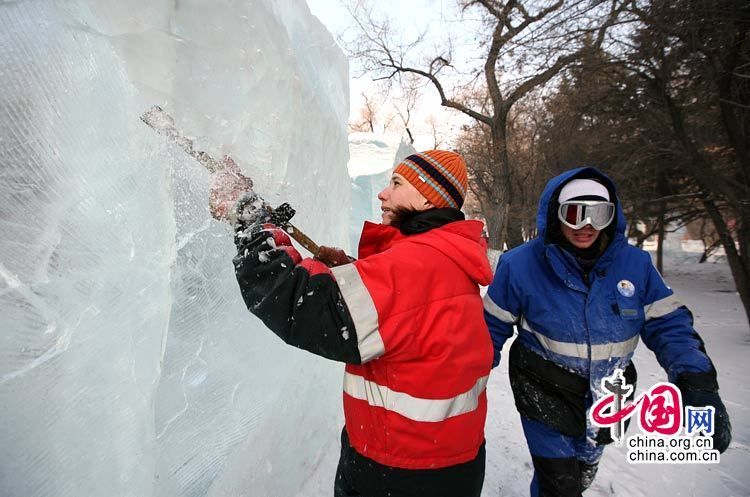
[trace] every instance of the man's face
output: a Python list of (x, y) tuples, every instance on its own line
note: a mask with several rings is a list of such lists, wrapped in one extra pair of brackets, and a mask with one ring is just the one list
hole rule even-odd
[(418, 211), (429, 209), (433, 206), (425, 197), (400, 174), (394, 172), (388, 186), (378, 194), (377, 198), (381, 201), (382, 219), (382, 224), (387, 225), (391, 224), (395, 216), (393, 211), (399, 209), (412, 209)]
[(589, 224), (580, 229), (575, 230), (562, 223), (560, 223), (561, 230), (563, 235), (568, 242), (575, 247), (581, 249), (586, 249), (592, 246), (598, 238), (600, 231), (595, 229)]

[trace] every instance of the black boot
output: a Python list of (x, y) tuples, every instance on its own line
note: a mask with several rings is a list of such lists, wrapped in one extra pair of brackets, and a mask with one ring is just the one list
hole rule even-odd
[(589, 488), (593, 481), (596, 475), (598, 468), (598, 463), (594, 464), (588, 464), (578, 460), (580, 469), (581, 481), (581, 490), (582, 492)]

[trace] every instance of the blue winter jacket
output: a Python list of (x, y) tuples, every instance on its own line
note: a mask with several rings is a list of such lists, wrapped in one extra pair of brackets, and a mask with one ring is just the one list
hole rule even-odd
[(606, 249), (588, 275), (590, 287), (584, 283), (583, 272), (573, 256), (567, 251), (546, 239), (548, 218), (558, 222), (556, 216), (549, 215), (549, 207), (563, 185), (574, 178), (597, 178), (609, 189), (611, 198), (616, 199), (615, 186), (609, 178), (594, 168), (578, 168), (550, 180), (540, 199), (537, 218), (538, 237), (502, 255), (493, 280), (484, 299), (485, 316), (495, 348), (495, 366), (499, 362), (501, 350), (506, 340), (513, 335), (514, 325), (518, 330), (520, 344), (546, 359), (589, 380), (590, 390), (595, 401), (601, 388), (601, 379), (612, 374), (615, 368), (625, 369), (639, 341), (643, 341), (653, 352), (673, 383), (682, 372), (697, 373), (712, 371), (713, 367), (693, 326), (692, 314), (679, 301), (653, 265), (649, 253), (628, 244), (624, 235), (626, 223), (619, 201), (616, 201), (616, 228)]

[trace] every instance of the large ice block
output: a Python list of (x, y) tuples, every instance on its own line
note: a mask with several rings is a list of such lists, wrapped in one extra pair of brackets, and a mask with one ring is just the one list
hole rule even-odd
[(0, 3), (0, 307), (0, 496), (292, 496), (314, 466), (319, 449), (336, 436), (340, 414), (340, 366), (286, 346), (244, 308), (233, 274), (231, 229), (211, 219), (207, 207), (209, 173), (138, 120), (139, 115), (154, 103), (166, 108), (199, 148), (217, 156), (230, 153), (270, 203), (290, 202), (299, 210), (294, 222), (320, 243), (347, 246), (350, 187), (346, 167), (348, 154), (345, 124), (348, 113), (347, 62), (330, 35), (309, 12), (303, 0), (212, 1), (114, 0), (53, 2), (25, 0)]

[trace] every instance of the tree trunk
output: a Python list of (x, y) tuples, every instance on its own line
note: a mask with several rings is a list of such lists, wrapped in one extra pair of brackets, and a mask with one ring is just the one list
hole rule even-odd
[(502, 206), (501, 230), (502, 236), (500, 247), (507, 245), (508, 249), (521, 245), (524, 241), (522, 227), (523, 219), (514, 200), (512, 181), (512, 172), (507, 147), (507, 137), (506, 132), (508, 108), (502, 108), (496, 116), (491, 131), (493, 162), (499, 166), (500, 181), (496, 182), (501, 188), (497, 196)]
[(516, 247), (524, 243), (523, 234), (521, 213), (519, 211), (519, 206), (517, 202), (508, 201), (507, 205), (507, 237), (506, 242), (509, 248)]
[[(667, 204), (665, 200), (661, 200), (658, 204), (658, 214), (657, 225), (658, 229), (657, 246), (657, 259), (656, 266), (658, 271), (664, 276), (663, 263), (663, 250), (665, 239), (665, 221)], [(660, 171), (657, 182), (657, 189), (662, 199), (670, 194), (669, 183), (663, 171)]]
[[(406, 126), (405, 129), (407, 133), (409, 138), (410, 144), (414, 145), (414, 139), (412, 134), (408, 126)], [(435, 148), (437, 148), (436, 146)]]
[[(748, 321), (750, 324), (750, 273), (747, 266), (742, 259), (738, 251), (730, 230), (719, 210), (711, 199), (703, 199), (704, 205), (715, 226), (717, 232), (721, 239), (739, 296), (745, 310)], [(740, 240), (741, 246), (750, 242), (750, 240)]]
[(703, 204), (713, 223), (725, 249), (732, 275), (749, 323), (750, 323), (750, 268), (747, 260), (742, 257), (736, 246), (730, 230), (722, 214), (716, 204), (713, 198), (723, 198), (729, 205), (737, 216), (741, 229), (740, 247), (746, 253), (750, 243), (745, 227), (750, 220), (747, 212), (747, 208), (743, 206), (744, 198), (728, 188), (721, 186), (721, 182), (713, 180), (715, 174), (710, 165), (700, 153), (697, 147), (688, 134), (685, 128), (681, 110), (671, 98), (659, 80), (654, 80), (655, 87), (663, 99), (669, 112), (674, 133), (687, 154), (686, 169), (704, 193)]
[(736, 30), (724, 58), (714, 57), (713, 66), (717, 68), (715, 77), (719, 95), (719, 107), (723, 126), (728, 140), (735, 152), (735, 157), (739, 170), (738, 179), (747, 189), (750, 173), (750, 154), (748, 150), (748, 137), (747, 128), (743, 126), (743, 114), (749, 109), (748, 92), (743, 90), (735, 91), (735, 83), (739, 82), (738, 66), (744, 62), (741, 52), (748, 48), (747, 39), (748, 35), (747, 16), (744, 21), (737, 19), (735, 24)]
[(665, 238), (664, 213), (664, 210), (662, 206), (658, 221), (659, 225), (658, 224), (657, 251), (657, 255), (656, 266), (658, 271), (664, 276), (663, 263), (663, 249)]
[(503, 251), (504, 238), (502, 230), (503, 228), (503, 213), (502, 204), (495, 199), (491, 199), (487, 204), (482, 206), (487, 227), (488, 237), (488, 245), (490, 249)]

